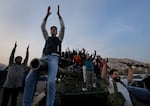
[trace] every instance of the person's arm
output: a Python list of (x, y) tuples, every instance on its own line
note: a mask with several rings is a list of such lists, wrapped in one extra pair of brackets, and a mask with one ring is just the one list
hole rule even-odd
[(94, 54), (92, 58), (92, 62), (95, 58), (96, 56), (96, 51), (95, 49)]
[(59, 19), (60, 25), (59, 38), (61, 41), (63, 40), (65, 31), (65, 26), (62, 18), (60, 14), (59, 6), (58, 4), (58, 9), (57, 14)]
[(17, 42), (15, 42), (14, 48), (12, 50), (9, 60), (9, 65), (13, 63), (14, 59), (14, 55), (16, 50), (17, 44)]
[(29, 56), (29, 44), (26, 51), (26, 56), (23, 63), (25, 65), (27, 65), (28, 60)]
[(127, 75), (128, 84), (131, 83), (133, 76), (133, 70), (132, 65), (127, 64), (128, 68), (128, 77)]
[(41, 25), (41, 29), (43, 34), (44, 39), (47, 40), (49, 36), (47, 30), (46, 31), (46, 26), (47, 20), (51, 13), (50, 11), (51, 7), (49, 6), (48, 5), (47, 12), (46, 16), (45, 16), (43, 21)]
[(107, 77), (107, 63), (104, 59), (103, 61), (103, 66), (101, 74), (101, 78), (103, 79), (105, 84), (108, 86), (109, 86), (109, 81)]

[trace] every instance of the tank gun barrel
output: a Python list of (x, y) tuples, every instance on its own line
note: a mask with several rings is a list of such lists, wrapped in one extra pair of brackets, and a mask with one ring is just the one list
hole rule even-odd
[(47, 71), (48, 69), (48, 63), (47, 62), (43, 60), (38, 58), (35, 58), (31, 60), (30, 65), (31, 69), (34, 70)]

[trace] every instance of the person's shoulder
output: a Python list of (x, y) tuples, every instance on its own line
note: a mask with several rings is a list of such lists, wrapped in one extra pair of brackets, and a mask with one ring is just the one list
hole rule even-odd
[(109, 83), (108, 87), (112, 87), (113, 85), (113, 80), (110, 76), (108, 79)]
[(128, 83), (128, 81), (125, 77), (125, 79), (121, 79), (121, 82), (125, 84), (127, 87)]

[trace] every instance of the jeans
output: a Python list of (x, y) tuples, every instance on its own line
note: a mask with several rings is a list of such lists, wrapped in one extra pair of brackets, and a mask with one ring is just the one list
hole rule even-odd
[[(48, 55), (41, 58), (41, 59), (45, 60), (48, 64), (48, 74), (47, 87), (47, 91), (46, 106), (52, 106), (54, 105), (56, 90), (56, 83), (55, 81), (58, 69), (58, 65), (59, 57), (57, 56), (52, 55)], [(38, 80), (40, 76), (39, 71), (42, 71), (40, 70), (30, 70), (30, 71), (26, 78), (25, 83), (24, 95), (23, 100), (23, 106), (30, 106), (32, 105), (32, 101), (36, 85)]]
[(2, 102), (1, 106), (7, 106), (10, 98), (11, 98), (11, 106), (17, 106), (17, 99), (19, 92), (19, 88), (4, 88), (3, 93)]
[(90, 70), (86, 70), (87, 80), (86, 85), (87, 89), (89, 89), (90, 90), (93, 86), (93, 84), (94, 80), (93, 82), (94, 78), (93, 80), (94, 72), (95, 71)]

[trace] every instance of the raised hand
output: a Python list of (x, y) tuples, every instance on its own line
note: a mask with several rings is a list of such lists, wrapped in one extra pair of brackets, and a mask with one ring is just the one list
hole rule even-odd
[(16, 49), (17, 46), (17, 42), (16, 40), (14, 48), (15, 47)]
[(60, 8), (58, 4), (58, 6), (57, 14), (60, 18)]
[(51, 8), (52, 7), (48, 6), (47, 11), (47, 13), (44, 19), (46, 21), (48, 17), (51, 13), (51, 11), (50, 13)]
[(29, 44), (27, 47), (27, 51), (29, 48)]
[(51, 7), (49, 6), (48, 5), (47, 12), (47, 16), (49, 16), (51, 14), (50, 9), (51, 11)]

